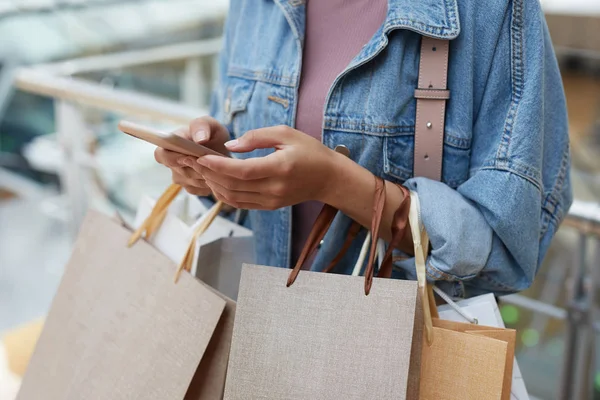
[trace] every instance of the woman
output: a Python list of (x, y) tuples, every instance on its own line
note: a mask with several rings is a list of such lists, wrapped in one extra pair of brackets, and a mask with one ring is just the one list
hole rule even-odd
[[(569, 143), (565, 101), (561, 80), (543, 14), (538, 1), (398, 0), (232, 0), (220, 62), (220, 77), (213, 101), (212, 116), (196, 120), (180, 134), (226, 154), (230, 152), (237, 158), (207, 156), (197, 159), (157, 149), (156, 160), (173, 170), (173, 181), (184, 186), (188, 192), (203, 196), (211, 194), (230, 205), (251, 210), (251, 222), (257, 242), (258, 264), (288, 267), (295, 261), (322, 203), (330, 204), (340, 210), (311, 267), (321, 271), (340, 249), (353, 218), (368, 229), (371, 219), (375, 175), (386, 179), (387, 196), (381, 236), (389, 241), (392, 216), (402, 200), (402, 191), (393, 183), (401, 183), (420, 195), (423, 222), (430, 236), (432, 250), (427, 265), (428, 277), (453, 296), (470, 296), (486, 292), (509, 293), (529, 288), (552, 238), (571, 203)], [(414, 91), (418, 86), (421, 35), (450, 41), (448, 85), (451, 95), (446, 110), (442, 182), (413, 176), (415, 109)], [(362, 244), (363, 232), (338, 267), (338, 272), (349, 273)], [(409, 260), (395, 262), (395, 277), (414, 278), (414, 264)], [(341, 144), (349, 149), (350, 158), (332, 151)]]

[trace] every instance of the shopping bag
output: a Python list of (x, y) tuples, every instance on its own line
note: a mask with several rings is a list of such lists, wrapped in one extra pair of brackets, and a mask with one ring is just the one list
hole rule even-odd
[[(181, 257), (175, 275), (176, 283), (183, 271), (192, 272), (193, 263), (197, 263), (199, 244), (206, 240), (206, 236), (213, 232), (214, 237), (219, 237), (219, 228), (227, 227), (228, 230), (233, 223), (225, 220), (220, 224), (218, 214), (223, 206), (223, 202), (217, 202), (210, 210), (202, 209), (203, 215), (191, 228), (185, 223), (175, 216), (186, 208), (196, 214), (202, 208), (196, 198), (196, 204), (187, 204), (183, 207), (175, 202), (181, 189), (179, 185), (171, 184), (149, 210), (138, 211), (138, 215), (147, 215), (144, 219), (136, 223), (138, 227), (130, 239), (130, 244), (142, 237), (163, 251), (174, 253), (174, 249), (178, 250), (177, 256)], [(185, 398), (187, 400), (222, 398), (223, 393), (236, 305), (234, 299), (216, 289), (226, 283), (232, 286), (239, 284), (239, 266), (226, 264), (227, 260), (220, 258), (221, 265), (215, 262), (210, 266), (226, 272), (234, 272), (227, 275), (227, 282), (218, 281), (222, 274), (219, 272), (209, 276), (201, 283), (210, 285), (211, 289), (227, 303), (218, 325), (191, 383)], [(245, 229), (236, 225), (238, 233)], [(216, 222), (217, 230), (213, 229)]]
[[(493, 294), (486, 294), (470, 298), (461, 300), (454, 302), (450, 299), (445, 299), (449, 304), (438, 306), (438, 312), (441, 319), (462, 322), (475, 323), (481, 325), (502, 328), (506, 328), (499, 310), (498, 305)], [(511, 400), (529, 400), (529, 396), (519, 367), (516, 359), (514, 357), (512, 371)]]
[[(504, 399), (506, 395), (510, 395), (512, 360), (514, 356), (515, 334), (514, 330), (496, 328), (444, 320), (439, 319), (431, 287), (428, 287), (427, 293), (422, 295), (424, 310), (424, 321), (419, 398), (423, 400), (449, 400), (460, 399), (469, 400), (492, 399)], [(424, 277), (426, 273), (425, 264), (429, 239), (420, 219), (420, 207), (418, 195), (411, 191), (411, 206), (409, 218), (414, 245), (416, 272), (418, 277)]]
[(243, 263), (251, 261), (255, 259), (255, 253), (254, 240), (252, 236), (241, 236), (237, 237), (224, 237), (205, 244), (199, 248), (198, 257), (198, 261), (194, 263), (195, 269), (191, 272), (198, 278), (233, 300), (237, 300), (241, 273)]
[[(150, 243), (174, 262), (179, 263), (184, 256), (189, 242), (193, 235), (195, 228), (201, 224), (210, 213), (211, 209), (206, 210), (197, 220), (194, 224), (189, 224), (180, 216), (183, 202), (174, 199), (167, 209), (167, 213), (160, 225), (160, 229), (147, 239)], [(252, 231), (221, 216), (216, 216), (206, 230), (197, 238), (194, 260), (199, 261), (199, 253), (202, 246), (222, 238), (233, 237), (253, 237)], [(133, 228), (138, 229), (149, 216), (157, 202), (147, 196), (143, 196), (138, 206)], [(198, 210), (205, 208), (193, 203), (199, 203), (197, 198), (187, 198), (187, 202), (191, 203), (188, 207)], [(196, 273), (197, 263), (192, 266), (192, 273)]]
[[(414, 337), (420, 339), (419, 323), (415, 324), (421, 310), (418, 306), (417, 282), (373, 278), (372, 265), (376, 251), (372, 251), (365, 277), (340, 275), (300, 270), (305, 259), (309, 256), (325, 233), (336, 211), (326, 205), (318, 218), (298, 263), (293, 270), (246, 264), (243, 266), (224, 399), (397, 399), (416, 398), (414, 393), (408, 393), (411, 358), (418, 361), (421, 350), (411, 352)], [(375, 204), (381, 205), (381, 187), (379, 183)], [(371, 232), (379, 232), (378, 222), (374, 222)], [(331, 218), (321, 218), (328, 213)]]
[[(187, 273), (182, 274), (177, 285), (173, 283), (174, 263), (143, 240), (128, 248), (127, 243), (132, 233), (117, 222), (92, 210), (87, 216), (82, 227), (25, 375), (18, 399), (183, 399), (198, 368), (216, 336), (215, 331), (227, 302), (211, 289)], [(204, 395), (203, 399), (219, 399), (222, 392), (222, 387)], [(227, 359), (228, 353), (224, 352), (217, 357), (221, 363)], [(205, 367), (210, 374), (214, 363)]]
[[(514, 357), (515, 331), (490, 327), (461, 323), (433, 318), (434, 334), (434, 343), (431, 347), (423, 343), (422, 368), (421, 399), (455, 399), (458, 393), (463, 393), (461, 399), (506, 399), (510, 398), (512, 371), (512, 361)], [(443, 374), (436, 379), (433, 383), (435, 374)], [(427, 386), (428, 377), (431, 380)]]
[[(191, 243), (194, 243), (187, 269), (195, 276), (232, 300), (236, 300), (239, 284), (242, 262), (251, 262), (255, 259), (254, 248), (254, 241), (252, 231), (232, 221), (217, 215), (221, 206), (219, 202), (210, 209), (206, 210), (196, 223), (189, 225), (178, 215), (182, 208), (182, 203), (174, 199), (168, 206), (159, 229), (146, 239), (155, 247), (173, 261), (179, 263), (184, 259)], [(139, 229), (151, 214), (156, 202), (148, 197), (144, 197), (139, 204), (134, 224), (135, 229)], [(202, 208), (198, 206), (199, 200), (194, 198), (188, 198), (188, 207), (198, 210)], [(197, 231), (205, 222), (209, 222), (204, 231)]]
[(222, 315), (199, 365), (189, 387), (184, 400), (215, 400), (222, 399), (225, 385), (225, 381), (230, 349), (236, 305), (235, 301), (210, 287), (207, 287), (226, 301), (225, 307)]

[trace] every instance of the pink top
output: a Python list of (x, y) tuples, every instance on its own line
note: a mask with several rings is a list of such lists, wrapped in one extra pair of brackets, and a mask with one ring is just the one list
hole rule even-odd
[[(387, 10), (387, 0), (307, 0), (306, 25), (302, 70), (296, 118), (296, 129), (306, 133), (321, 141), (325, 101), (330, 88), (335, 79), (361, 50), (384, 22)], [(308, 236), (322, 205), (314, 200), (293, 207), (292, 241), (292, 262), (296, 261)]]

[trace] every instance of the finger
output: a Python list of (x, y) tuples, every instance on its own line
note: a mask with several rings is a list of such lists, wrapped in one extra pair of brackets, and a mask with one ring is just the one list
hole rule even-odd
[(205, 143), (211, 140), (211, 133), (217, 130), (220, 124), (215, 119), (205, 116), (192, 120), (188, 126), (179, 128), (172, 132), (174, 134), (180, 136), (197, 143)]
[(212, 193), (211, 189), (207, 187), (205, 188), (201, 188), (193, 186), (181, 186), (190, 194), (200, 196), (208, 196), (212, 194)]
[(251, 180), (243, 180), (215, 172), (209, 169), (198, 166), (202, 169), (202, 177), (209, 183), (213, 182), (229, 190), (236, 191), (262, 193), (266, 192), (269, 186), (270, 179), (266, 178)]
[(227, 199), (217, 192), (213, 191), (212, 193), (215, 199), (224, 203), (230, 206), (238, 209), (270, 211), (278, 209), (274, 207), (256, 203), (242, 202), (235, 202)]
[(227, 142), (225, 145), (228, 150), (239, 153), (252, 151), (256, 149), (273, 148), (278, 148), (283, 145), (290, 144), (293, 140), (293, 129), (284, 125), (252, 130), (248, 131), (238, 139)]
[(238, 209), (251, 210), (257, 210), (270, 211), (274, 210), (273, 208), (269, 208), (265, 206), (259, 204), (253, 203), (246, 203), (242, 202), (237, 204), (235, 207)]
[(225, 198), (225, 196), (221, 193), (209, 186), (210, 189), (213, 195), (214, 199), (223, 203), (234, 208), (237, 208), (237, 205), (235, 203), (231, 202)]
[(172, 169), (171, 167), (172, 175), (172, 179), (175, 183), (179, 183), (180, 182), (175, 182), (176, 179), (181, 179), (186, 178), (185, 174), (184, 169), (183, 167), (173, 167)]
[(209, 188), (208, 183), (207, 185), (206, 181), (187, 178), (180, 176), (179, 177), (174, 183), (176, 183), (182, 186), (187, 187), (195, 187), (201, 189), (205, 189)]
[[(188, 131), (190, 135), (190, 139), (200, 144), (204, 144), (215, 139), (219, 136), (223, 134), (224, 127), (217, 120), (209, 116), (205, 116), (200, 118), (195, 119), (190, 123)], [(227, 138), (229, 135), (227, 132)], [(226, 139), (224, 136), (222, 139)]]
[(190, 169), (194, 170), (198, 175), (202, 175), (204, 170), (205, 172), (207, 169), (203, 167), (196, 162), (197, 159), (193, 157), (186, 157), (179, 162), (183, 165), (184, 165)]
[(183, 137), (189, 140), (191, 140), (190, 130), (189, 127), (181, 127), (171, 132), (173, 134), (178, 136)]
[(252, 209), (256, 209), (267, 210), (267, 206), (257, 203), (252, 203), (245, 201), (235, 200), (236, 195), (232, 193), (227, 191), (226, 189), (222, 188), (215, 184), (209, 184), (209, 186), (215, 199), (233, 207), (238, 208), (242, 208), (242, 205), (247, 206)]
[(191, 168), (185, 167), (173, 167), (170, 169), (174, 172), (173, 173), (185, 178), (200, 181), (198, 182), (204, 181), (204, 177), (199, 173)]
[(191, 186), (204, 189), (208, 187), (205, 180), (203, 179), (190, 178), (185, 176), (185, 173), (173, 171), (172, 176), (172, 182), (184, 186)]
[(180, 160), (186, 157), (186, 156), (176, 152), (174, 152), (160, 148), (157, 148), (154, 153), (155, 159), (157, 162), (170, 168), (181, 167)]
[(175, 171), (179, 174), (184, 176), (188, 178), (200, 179), (204, 179), (202, 173), (203, 167), (196, 162), (196, 158), (188, 156), (186, 156), (179, 159), (177, 167), (171, 167), (171, 169)]
[(189, 167), (183, 167), (180, 172), (184, 177), (192, 180), (201, 182), (205, 180), (202, 174)]
[(229, 190), (215, 182), (207, 181), (207, 185), (212, 191), (214, 193), (220, 196), (226, 203), (234, 206), (240, 208), (239, 204), (255, 204), (260, 205), (266, 209), (274, 209), (278, 207), (277, 199), (261, 193)]
[(198, 164), (220, 174), (224, 174), (236, 178), (243, 180), (253, 180), (271, 177), (277, 175), (279, 164), (278, 158), (275, 153), (268, 156), (246, 159), (245, 160), (232, 158), (209, 155), (201, 157), (197, 160)]

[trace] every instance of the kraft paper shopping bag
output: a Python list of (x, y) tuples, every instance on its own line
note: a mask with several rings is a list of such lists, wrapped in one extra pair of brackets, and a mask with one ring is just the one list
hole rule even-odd
[[(505, 328), (497, 303), (493, 294), (486, 294), (467, 299), (456, 301), (453, 306), (446, 304), (438, 307), (438, 312), (441, 319), (462, 322), (474, 322), (480, 325), (501, 328)], [(516, 400), (528, 400), (529, 396), (519, 367), (516, 358), (512, 359), (512, 376), (510, 384), (510, 397), (503, 396), (503, 400), (507, 399)], [(462, 312), (456, 312), (458, 307)]]
[[(411, 373), (411, 365), (419, 367), (422, 322), (417, 282), (373, 278), (373, 265), (377, 242), (374, 241), (365, 277), (330, 274), (300, 270), (304, 260), (316, 247), (335, 215), (336, 209), (326, 205), (318, 219), (298, 263), (292, 272), (286, 269), (253, 265), (243, 265), (225, 393), (225, 399), (233, 400), (242, 399), (414, 399), (417, 395), (413, 390), (418, 390), (418, 373)], [(380, 199), (385, 197), (383, 182), (378, 181), (375, 204), (378, 205), (371, 232), (378, 233), (383, 206)]]
[[(175, 264), (143, 240), (130, 248), (126, 246), (131, 232), (106, 216), (90, 211), (83, 224), (73, 251), (25, 375), (18, 399), (24, 400), (55, 399), (183, 399), (192, 379), (212, 342), (218, 339), (217, 327), (226, 305), (225, 299), (187, 273), (182, 274), (178, 284), (173, 283)], [(222, 351), (219, 356), (211, 355), (213, 362), (205, 367), (205, 371), (211, 371), (214, 366), (227, 361), (228, 351)], [(222, 386), (214, 391), (197, 398), (218, 399), (223, 391)]]
[[(502, 400), (509, 393), (512, 373), (512, 359), (514, 355), (515, 331), (444, 320), (439, 319), (431, 287), (428, 287), (427, 293), (422, 294), (424, 322), (419, 399), (424, 400), (449, 400), (460, 399), (469, 400), (492, 399)], [(420, 218), (420, 205), (418, 195), (411, 191), (411, 207), (409, 215), (410, 226), (414, 243), (416, 275), (423, 278), (426, 274), (425, 263), (427, 258), (429, 239)]]

